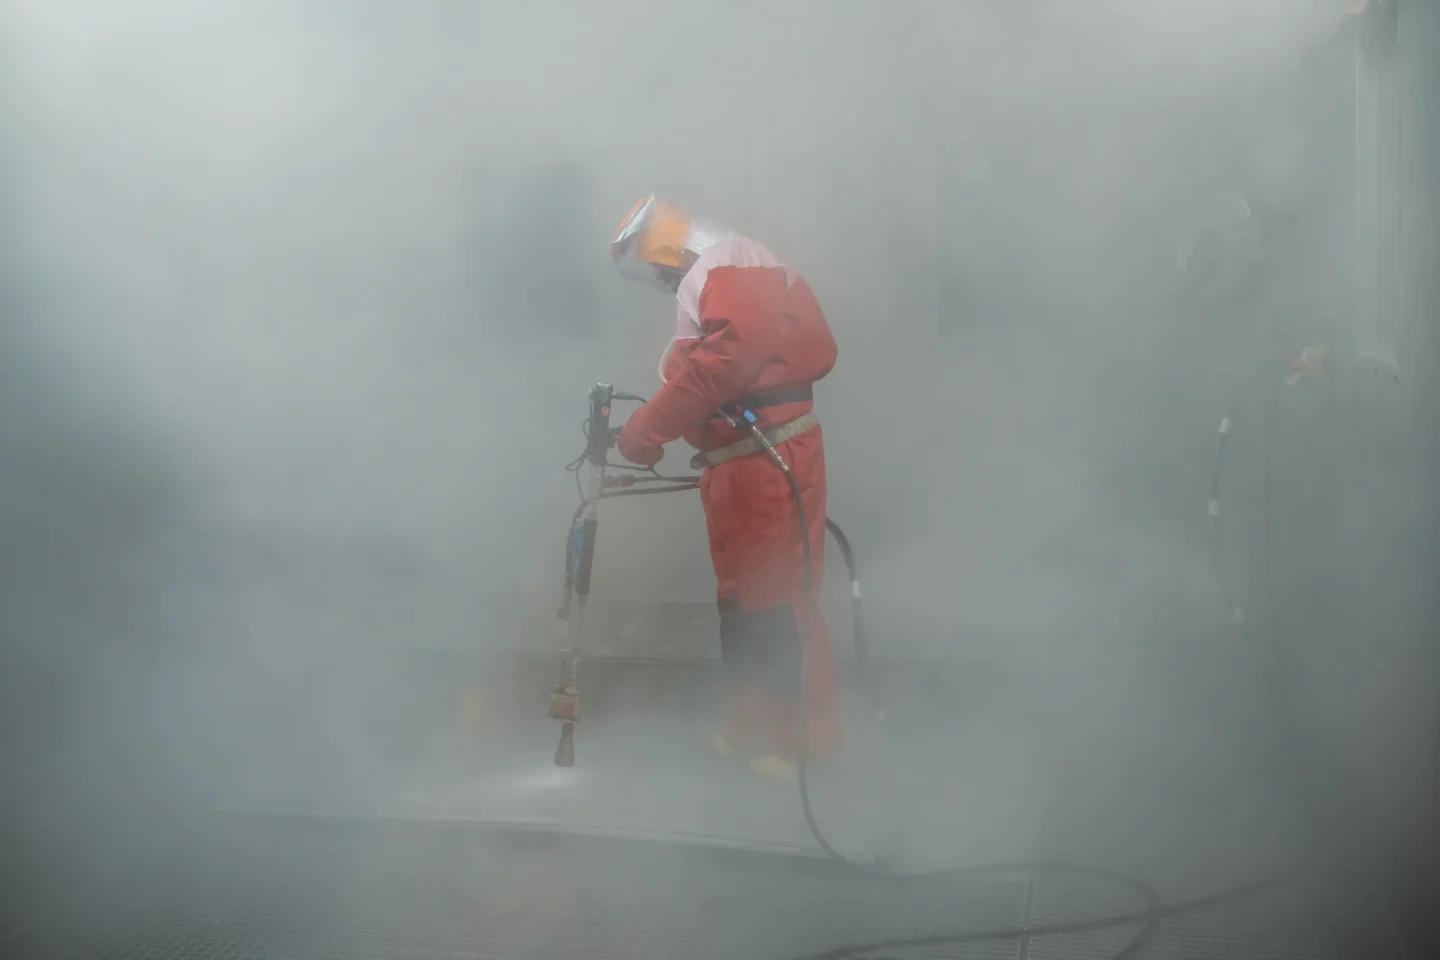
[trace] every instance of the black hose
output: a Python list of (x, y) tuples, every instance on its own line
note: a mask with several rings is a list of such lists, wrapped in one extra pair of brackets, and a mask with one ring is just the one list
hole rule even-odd
[[(801, 607), (800, 642), (802, 732), (796, 766), (801, 808), (811, 836), (830, 859), (849, 868), (879, 876), (930, 881), (1019, 872), (1061, 872), (1098, 878), (1130, 888), (1145, 904), (1145, 909), (1125, 914), (1047, 926), (1010, 928), (959, 934), (944, 934), (849, 945), (810, 955), (800, 960), (840, 960), (882, 950), (1020, 939), (1095, 931), (1141, 923), (1144, 928), (1123, 948), (1112, 956), (1111, 960), (1130, 960), (1149, 942), (1163, 920), (1251, 896), (1304, 871), (1301, 866), (1204, 897), (1166, 906), (1152, 888), (1133, 877), (1093, 868), (1061, 863), (1033, 862), (947, 869), (900, 875), (892, 874), (880, 861), (865, 863), (851, 860), (839, 852), (824, 835), (814, 815), (810, 801), (805, 756), (808, 722), (808, 646), (812, 617), (814, 575), (807, 516), (799, 486), (787, 464), (752, 423), (752, 430), (785, 476), (798, 516), (804, 568), (805, 603)], [(827, 516), (825, 526), (839, 546), (852, 586), (852, 614), (857, 660), (863, 670), (871, 664), (862, 611), (862, 600), (853, 548), (842, 528)], [(692, 478), (675, 478), (669, 487), (603, 492), (598, 499), (694, 490), (699, 484), (674, 482)], [(1218, 483), (1229, 426), (1222, 423), (1222, 439), (1212, 482), (1212, 514), (1218, 523)], [(1218, 526), (1212, 534), (1212, 556), (1217, 556), (1214, 545), (1218, 538)], [(575, 515), (577, 521), (586, 504), (582, 502)], [(567, 572), (571, 553), (567, 548)]]
[[(793, 473), (762, 436), (762, 444), (786, 476), (800, 524), (806, 590), (801, 633), (801, 697), (802, 731), (796, 765), (800, 804), (811, 836), (829, 858), (846, 867), (871, 874), (929, 881), (958, 879), (996, 873), (1056, 871), (1105, 879), (1129, 888), (1145, 902), (1145, 909), (1132, 913), (1040, 927), (1021, 927), (960, 934), (943, 934), (843, 946), (811, 955), (801, 960), (839, 960), (877, 951), (940, 945), (960, 945), (983, 941), (1025, 939), (1037, 936), (1082, 933), (1138, 923), (1145, 924), (1138, 934), (1109, 960), (1130, 960), (1149, 942), (1164, 919), (1201, 910), (1258, 893), (1303, 871), (1300, 865), (1277, 875), (1235, 886), (1206, 897), (1166, 906), (1152, 887), (1132, 877), (1094, 868), (1051, 862), (1031, 862), (946, 869), (899, 875), (891, 873), (881, 861), (866, 863), (848, 859), (827, 840), (813, 813), (808, 790), (805, 756), (808, 722), (808, 645), (814, 575), (805, 505)], [(864, 666), (868, 661), (863, 622), (859, 614), (861, 599), (853, 551), (845, 533), (827, 517), (826, 524), (839, 545), (852, 583), (857, 658)], [(752, 433), (761, 436), (753, 424)]]
[(988, 872), (1013, 872), (1019, 870), (1051, 870), (1105, 878), (1129, 887), (1146, 901), (1146, 909), (1093, 919), (1040, 926), (992, 930), (958, 934), (943, 934), (846, 945), (806, 956), (797, 960), (841, 960), (878, 951), (941, 945), (954, 946), (987, 941), (1020, 939), (1091, 932), (1138, 923), (1146, 924), (1141, 932), (1119, 952), (1111, 955), (1111, 960), (1127, 960), (1137, 954), (1149, 941), (1163, 920), (1211, 908), (1257, 894), (1298, 872), (1298, 868), (1283, 875), (1234, 886), (1210, 895), (1169, 905), (1162, 904), (1152, 888), (1126, 875), (1056, 863), (1029, 863), (947, 871), (948, 875), (978, 874)]
[(851, 589), (852, 630), (857, 662), (863, 674), (867, 673), (870, 662), (868, 641), (863, 614), (863, 601), (854, 553), (850, 540), (841, 527), (827, 516), (825, 523), (827, 529), (836, 543), (847, 571)]
[[(800, 732), (796, 758), (799, 798), (804, 818), (811, 835), (827, 856), (842, 863), (854, 866), (852, 862), (831, 845), (816, 821), (809, 796), (806, 755), (809, 723), (808, 650), (811, 637), (814, 575), (807, 516), (799, 486), (788, 466), (766, 441), (765, 446), (772, 454), (787, 481), (798, 516), (804, 568), (804, 590), (799, 627), (800, 661)], [(757, 428), (753, 428), (757, 436), (762, 436)]]

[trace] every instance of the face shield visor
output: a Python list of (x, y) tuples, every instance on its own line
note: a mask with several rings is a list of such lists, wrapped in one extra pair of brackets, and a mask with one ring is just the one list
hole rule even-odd
[(621, 224), (611, 245), (611, 254), (620, 275), (665, 293), (675, 295), (681, 281), (703, 251), (726, 234), (723, 229), (695, 221), (679, 208), (658, 199), (653, 194), (638, 202)]

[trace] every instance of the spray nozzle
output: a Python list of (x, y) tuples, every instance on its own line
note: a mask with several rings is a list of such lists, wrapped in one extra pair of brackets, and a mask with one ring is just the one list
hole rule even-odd
[(552, 689), (550, 697), (550, 718), (562, 721), (561, 737), (555, 753), (554, 764), (560, 767), (572, 767), (574, 763), (574, 723), (578, 716), (578, 690), (573, 682), (563, 682)]
[(566, 721), (562, 725), (560, 739), (555, 754), (554, 763), (557, 767), (568, 768), (573, 767), (575, 762), (574, 751), (574, 723)]

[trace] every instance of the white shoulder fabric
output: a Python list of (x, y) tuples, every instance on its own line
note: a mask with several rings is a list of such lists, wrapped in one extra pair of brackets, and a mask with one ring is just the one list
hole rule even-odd
[(711, 269), (718, 266), (777, 267), (786, 270), (787, 285), (792, 282), (791, 273), (774, 254), (758, 242), (737, 234), (730, 234), (706, 248), (682, 280), (677, 291), (677, 318), (675, 334), (662, 355), (659, 366), (661, 381), (665, 382), (664, 367), (676, 340), (699, 339), (703, 335), (699, 325), (698, 312), (699, 300)]
[(762, 267), (783, 267), (782, 263), (765, 247), (749, 238), (738, 235), (731, 235), (707, 247), (682, 280), (677, 291), (677, 323), (675, 339), (683, 339), (701, 336), (698, 320), (699, 300), (711, 269), (721, 266)]

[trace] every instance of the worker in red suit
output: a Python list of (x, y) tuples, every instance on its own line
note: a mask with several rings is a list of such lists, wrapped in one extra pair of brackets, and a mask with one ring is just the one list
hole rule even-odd
[[(677, 329), (660, 362), (661, 390), (628, 419), (616, 442), (622, 457), (648, 467), (661, 461), (663, 445), (681, 437), (700, 451), (691, 465), (704, 470), (699, 484), (717, 585), (724, 684), (725, 725), (712, 744), (722, 756), (741, 753), (755, 772), (773, 779), (793, 779), (802, 747), (806, 763), (824, 760), (840, 750), (842, 734), (837, 676), (826, 625), (816, 605), (822, 575), (826, 511), (826, 480), (822, 432), (812, 410), (812, 384), (829, 373), (837, 360), (837, 346), (810, 286), (759, 243), (725, 229), (698, 221), (652, 195), (638, 203), (620, 226), (611, 249), (620, 274), (676, 296)], [(749, 409), (794, 474), (803, 504), (812, 561), (808, 597), (799, 517), (786, 476), (746, 431), (733, 429), (718, 411), (728, 405), (732, 410)]]

